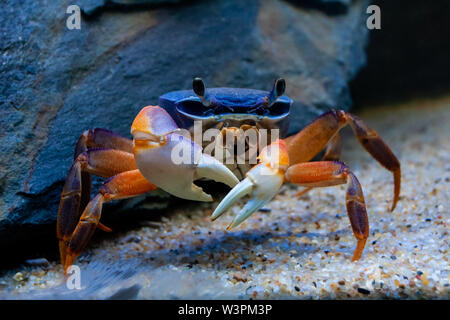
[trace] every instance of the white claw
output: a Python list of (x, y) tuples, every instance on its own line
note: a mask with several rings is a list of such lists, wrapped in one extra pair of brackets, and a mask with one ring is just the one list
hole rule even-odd
[[(194, 143), (189, 139), (175, 133), (167, 134), (165, 143), (159, 143), (156, 147), (151, 145), (147, 146), (135, 147), (134, 153), (137, 166), (146, 179), (158, 187), (175, 196), (185, 199), (199, 201), (212, 201), (212, 196), (204, 192), (202, 188), (192, 183), (196, 180), (202, 178), (208, 178), (228, 185), (233, 188), (239, 181), (235, 175), (224, 165), (214, 158), (202, 153), (201, 147)], [(184, 150), (188, 156), (183, 161), (183, 158), (177, 158), (179, 154), (179, 150)], [(198, 158), (198, 164), (190, 160)]]
[(206, 154), (202, 154), (201, 158), (196, 169), (196, 179), (203, 178), (207, 178), (219, 182), (223, 183), (227, 185), (232, 188), (237, 185), (239, 181), (235, 175), (228, 168), (215, 158)]
[(233, 187), (239, 182), (235, 175), (224, 165), (214, 158), (202, 153), (202, 148), (191, 140), (189, 132), (179, 129), (175, 122), (165, 110), (158, 106), (147, 106), (140, 111), (133, 122), (131, 132), (134, 136), (133, 145), (133, 153), (138, 169), (147, 180), (161, 189), (175, 196), (185, 199), (200, 201), (212, 201), (212, 197), (206, 193), (198, 186), (193, 183), (196, 179), (207, 178), (221, 182)]
[(277, 194), (283, 183), (284, 175), (278, 171), (269, 167), (264, 164), (260, 164), (247, 173), (247, 178), (234, 187), (221, 202), (215, 210), (212, 216), (213, 220), (217, 218), (232, 206), (231, 205), (244, 196), (250, 194), (251, 198), (235, 218), (227, 229), (230, 229), (239, 225), (249, 217), (256, 211), (262, 207), (268, 202)]
[(255, 212), (262, 207), (269, 201), (272, 199), (261, 199), (253, 198), (248, 202), (247, 202), (245, 206), (233, 220), (231, 224), (228, 226), (227, 230), (229, 230), (237, 226), (247, 219), (249, 217)]
[(247, 178), (237, 184), (226, 196), (220, 203), (216, 208), (211, 217), (212, 221), (216, 219), (226, 211), (235, 202), (252, 191), (253, 185), (251, 181)]

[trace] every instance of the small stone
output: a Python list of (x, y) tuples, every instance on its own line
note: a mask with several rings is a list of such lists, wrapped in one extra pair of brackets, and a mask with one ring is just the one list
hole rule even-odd
[(13, 277), (14, 280), (18, 282), (23, 281), (24, 279), (24, 277), (22, 273), (21, 272), (17, 272)]
[(233, 276), (233, 279), (237, 281), (246, 282), (247, 282), (247, 278), (245, 276), (242, 272), (235, 272)]
[(49, 263), (47, 259), (45, 258), (38, 258), (36, 259), (29, 259), (25, 261), (25, 263), (31, 266), (49, 266)]
[(301, 289), (297, 286), (295, 286), (294, 288), (298, 293), (300, 290)]
[(121, 242), (124, 243), (129, 243), (131, 242), (138, 243), (142, 240), (141, 239), (139, 236), (132, 234), (129, 235), (124, 238), (123, 238)]
[(366, 289), (362, 288), (358, 288), (357, 291), (362, 294), (369, 295), (370, 293), (370, 291)]

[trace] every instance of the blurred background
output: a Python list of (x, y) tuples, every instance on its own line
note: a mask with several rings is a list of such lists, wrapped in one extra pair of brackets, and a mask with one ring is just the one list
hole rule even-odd
[(382, 30), (370, 32), (367, 50), (367, 63), (350, 83), (354, 108), (403, 101), (415, 98), (442, 96), (448, 94), (450, 90), (449, 62), (446, 58), (450, 52), (449, 34), (450, 26), (450, 21), (442, 16), (442, 10), (450, 9), (450, 4), (445, 1), (436, 1), (432, 3), (418, 0), (408, 1), (371, 1), (380, 6), (382, 13)]

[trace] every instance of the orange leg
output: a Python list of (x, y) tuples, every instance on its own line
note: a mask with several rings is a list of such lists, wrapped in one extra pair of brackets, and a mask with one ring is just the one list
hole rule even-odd
[[(340, 159), (342, 147), (342, 140), (338, 131), (331, 139), (328, 143), (326, 147), (325, 153), (322, 158), (322, 161), (337, 161)], [(314, 188), (312, 187), (308, 187), (301, 191), (296, 194), (297, 197), (300, 197), (308, 192)]]
[[(74, 162), (80, 154), (91, 148), (97, 148), (121, 150), (132, 154), (133, 143), (132, 140), (123, 137), (107, 129), (96, 128), (92, 130), (86, 130), (80, 137), (76, 145), (74, 155)], [(79, 208), (79, 216), (90, 200), (91, 186), (92, 180), (90, 172), (83, 171), (81, 174), (81, 196)]]
[(86, 130), (80, 137), (77, 143), (75, 150), (74, 159), (81, 153), (85, 151), (89, 148), (98, 148), (115, 149), (125, 151), (132, 154), (133, 144), (132, 140), (121, 136), (114, 132), (106, 129), (96, 128), (92, 130)]
[(57, 236), (60, 240), (60, 248), (61, 260), (65, 261), (65, 242), (71, 235), (74, 230), (82, 212), (86, 206), (82, 203), (83, 196), (89, 203), (89, 198), (90, 194), (86, 192), (86, 184), (90, 193), (90, 181), (83, 180), (83, 174), (88, 174), (90, 179), (90, 173), (106, 178), (122, 172), (136, 169), (136, 166), (133, 154), (124, 151), (108, 149), (90, 149), (79, 154), (70, 169), (68, 173), (62, 193), (58, 212), (57, 223)]
[(357, 239), (357, 245), (352, 260), (353, 261), (360, 259), (362, 253), (369, 234), (369, 225), (363, 193), (359, 181), (346, 165), (338, 161), (322, 161), (318, 162), (312, 162), (296, 164), (288, 168), (285, 175), (287, 181), (306, 187), (321, 187), (332, 186), (340, 184), (347, 183), (346, 202), (347, 211), (354, 234)]
[(323, 114), (298, 133), (285, 139), (291, 164), (306, 162), (310, 161), (316, 154), (320, 152), (339, 130), (346, 125), (350, 125), (359, 141), (368, 152), (382, 165), (388, 170), (392, 172), (394, 177), (394, 199), (391, 211), (393, 211), (399, 198), (400, 191), (401, 175), (400, 163), (396, 157), (390, 149), (374, 130), (370, 128), (360, 119), (356, 116), (341, 110), (333, 110)]
[(63, 267), (65, 271), (81, 253), (91, 238), (96, 228), (106, 229), (100, 224), (100, 220), (103, 203), (114, 200), (132, 197), (149, 192), (157, 188), (144, 178), (138, 169), (129, 171), (123, 172), (116, 175), (107, 180), (101, 187), (98, 194), (91, 200), (84, 210), (73, 232), (60, 240), (60, 250), (64, 250), (61, 254)]
[(134, 158), (132, 153), (133, 141), (123, 137), (109, 130), (96, 128), (96, 129), (85, 131), (80, 137), (76, 145), (74, 155), (74, 161), (68, 173), (62, 193), (58, 212), (57, 227), (57, 236), (60, 240), (60, 245), (61, 261), (65, 260), (64, 256), (65, 252), (64, 245), (62, 241), (71, 235), (84, 209), (90, 200), (92, 174), (98, 175), (107, 178), (121, 172), (136, 169)]

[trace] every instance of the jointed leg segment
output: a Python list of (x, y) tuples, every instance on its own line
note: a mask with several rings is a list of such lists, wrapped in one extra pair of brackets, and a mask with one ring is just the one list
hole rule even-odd
[[(137, 169), (132, 152), (132, 141), (105, 129), (86, 130), (79, 139), (75, 148), (74, 161), (68, 173), (62, 193), (58, 212), (57, 227), (57, 236), (60, 240), (60, 251), (62, 263), (66, 260), (67, 244), (73, 233), (82, 214), (90, 199), (91, 185), (91, 173), (103, 177), (108, 178), (122, 172)], [(109, 230), (99, 223), (98, 227), (104, 230)]]
[(357, 117), (344, 111), (337, 111), (333, 110), (322, 115), (307, 126), (297, 134), (273, 143), (266, 148), (278, 147), (279, 152), (267, 153), (267, 149), (263, 149), (259, 157), (260, 163), (251, 169), (246, 176), (222, 201), (216, 208), (212, 215), (213, 220), (218, 217), (243, 195), (250, 194), (251, 200), (247, 203), (257, 203), (250, 208), (246, 205), (238, 214), (233, 221), (232, 226), (236, 226), (275, 196), (283, 182), (291, 182), (306, 187), (302, 194), (313, 188), (330, 186), (347, 183), (346, 202), (347, 211), (354, 234), (357, 239), (357, 246), (354, 252), (353, 261), (360, 258), (369, 234), (369, 224), (362, 190), (357, 178), (346, 165), (338, 161), (330, 161), (308, 162), (326, 146), (327, 148), (323, 160), (335, 160), (340, 158), (341, 145), (339, 130), (347, 125), (351, 126), (360, 143), (374, 158), (394, 175), (394, 199), (391, 211), (393, 210), (398, 200), (400, 189), (400, 163), (392, 152), (375, 131), (371, 129)]
[(324, 187), (337, 185), (347, 183), (346, 200), (347, 213), (349, 217), (354, 234), (358, 241), (352, 260), (358, 260), (361, 256), (366, 240), (369, 234), (369, 225), (368, 218), (365, 206), (364, 196), (359, 182), (355, 175), (349, 169), (346, 165), (338, 161), (322, 161), (316, 162), (301, 163), (291, 166), (286, 173), (286, 177), (287, 181), (303, 186), (310, 187)]
[(400, 164), (396, 157), (390, 149), (374, 130), (370, 128), (360, 119), (356, 116), (341, 110), (332, 110), (322, 115), (308, 125), (298, 133), (285, 139), (289, 154), (291, 164), (301, 163), (309, 161), (326, 146), (331, 139), (331, 147), (327, 148), (326, 157), (337, 156), (336, 148), (337, 142), (335, 141), (337, 132), (346, 125), (350, 125), (359, 141), (368, 152), (382, 165), (388, 170), (392, 172), (394, 177), (394, 198), (391, 211), (395, 209), (396, 204), (399, 198), (400, 190), (401, 175)]
[[(325, 152), (322, 158), (322, 161), (337, 161), (340, 159), (342, 148), (342, 140), (338, 131), (330, 140), (327, 144)], [(296, 194), (297, 198), (305, 194), (314, 188), (312, 187), (307, 187), (301, 191)]]
[(147, 181), (142, 175), (138, 169), (123, 172), (116, 175), (107, 180), (101, 187), (98, 194), (92, 199), (84, 210), (77, 224), (75, 229), (71, 234), (60, 240), (60, 246), (63, 246), (64, 253), (61, 253), (63, 266), (65, 270), (72, 264), (74, 260), (83, 250), (92, 236), (96, 228), (101, 228), (106, 231), (104, 226), (99, 223), (103, 204), (109, 201), (131, 197), (146, 193), (157, 188)]

